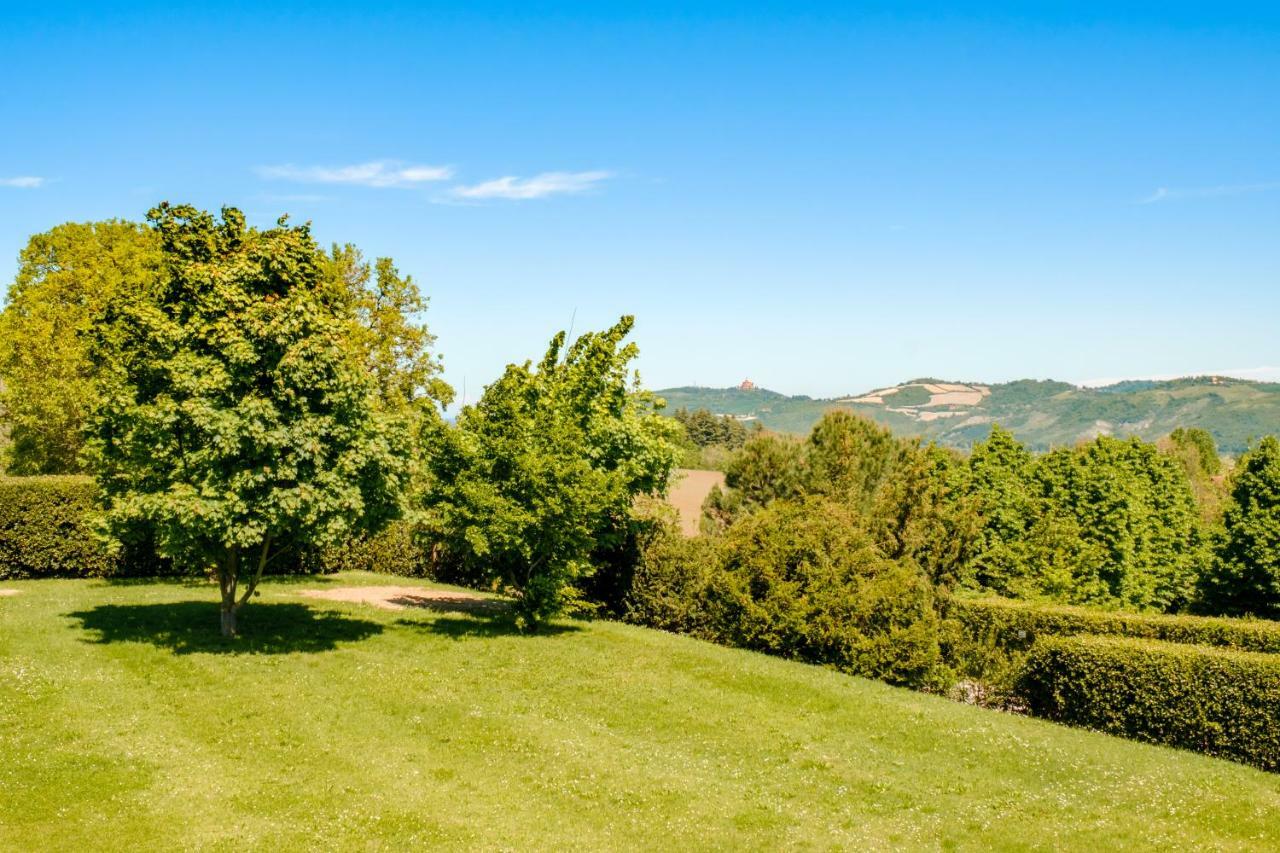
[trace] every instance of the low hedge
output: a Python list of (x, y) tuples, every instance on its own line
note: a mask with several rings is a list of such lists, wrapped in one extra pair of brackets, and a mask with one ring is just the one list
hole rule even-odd
[(974, 639), (989, 638), (1005, 649), (1020, 651), (1030, 648), (1041, 636), (1114, 635), (1184, 644), (1224, 647), (1247, 651), (1280, 653), (1280, 622), (1268, 620), (1126, 613), (1094, 610), (1078, 607), (1036, 604), (997, 598), (951, 598), (946, 605), (946, 615), (959, 621)]
[(31, 477), (0, 477), (0, 579), (59, 577), (103, 577), (120, 573), (120, 556), (111, 554), (93, 534), (89, 517), (95, 506), (96, 490), (91, 478), (79, 476), (35, 476)]
[(1280, 657), (1268, 654), (1118, 637), (1082, 636), (1040, 639), (1030, 651), (1016, 689), (1032, 713), (1056, 721), (1144, 741), (1183, 748), (1248, 763), (1270, 771), (1280, 770)]
[(430, 577), (435, 573), (431, 553), (424, 549), (418, 541), (412, 526), (405, 521), (394, 522), (376, 535), (353, 538), (343, 545), (325, 550), (320, 556), (318, 571), (327, 572), (355, 570), (403, 576)]

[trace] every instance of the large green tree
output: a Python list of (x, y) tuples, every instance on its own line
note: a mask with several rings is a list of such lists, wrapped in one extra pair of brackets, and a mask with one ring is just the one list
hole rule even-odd
[(441, 448), (431, 458), (433, 481), (424, 500), (429, 529), (441, 544), (444, 565), (470, 580), (490, 580), (515, 595), (521, 626), (531, 630), (574, 601), (576, 580), (593, 572), (592, 553), (610, 548), (628, 533), (633, 502), (638, 495), (665, 491), (676, 458), (678, 425), (656, 414), (654, 398), (638, 390), (638, 379), (631, 379), (628, 365), (638, 352), (634, 343), (625, 343), (634, 319), (626, 317), (605, 332), (583, 334), (566, 348), (564, 332), (557, 335), (539, 364), (510, 365), (502, 377), (487, 388), (479, 402), (462, 410), (456, 429), (445, 430)]
[(162, 272), (152, 293), (122, 290), (110, 300), (95, 330), (93, 351), (103, 399), (92, 419), (87, 454), (104, 496), (108, 524), (117, 532), (143, 521), (152, 527), (160, 551), (187, 565), (211, 569), (220, 583), (222, 633), (235, 635), (238, 610), (252, 597), (265, 568), (275, 556), (299, 544), (322, 546), (339, 542), (354, 530), (372, 528), (397, 513), (408, 470), (409, 441), (379, 406), (379, 388), (367, 368), (365, 348), (352, 338), (352, 318), (326, 275), (326, 259), (306, 228), (280, 223), (268, 231), (248, 228), (240, 211), (226, 207), (220, 219), (191, 207), (162, 205), (148, 214), (163, 251)]
[(1225, 533), (1219, 545), (1213, 568), (1202, 581), (1201, 607), (1214, 613), (1249, 614), (1271, 618), (1280, 618), (1280, 439), (1268, 435), (1240, 459), (1232, 478), (1230, 498), (1224, 513)]
[(19, 270), (9, 289), (5, 310), (0, 315), (0, 412), (12, 442), (5, 465), (10, 474), (78, 473), (85, 423), (97, 404), (96, 372), (87, 352), (95, 317), (121, 289), (146, 289), (154, 283), (160, 268), (161, 253), (157, 235), (150, 229), (135, 223), (114, 220), (94, 223), (67, 223), (31, 237), (19, 257)]

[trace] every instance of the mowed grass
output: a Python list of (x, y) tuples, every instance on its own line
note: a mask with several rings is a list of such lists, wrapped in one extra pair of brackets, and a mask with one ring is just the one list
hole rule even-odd
[(545, 635), (527, 638), (493, 615), (425, 610), (392, 611), (298, 597), (304, 587), (414, 582), (366, 575), (270, 582), (242, 615), (243, 639), (227, 645), (217, 637), (216, 591), (204, 584), (49, 581), (0, 584), (21, 594), (0, 599), (0, 849), (402, 849), (417, 845), (494, 848), (1003, 848), (1280, 848), (1280, 778), (1225, 762), (974, 708), (817, 668), (608, 622), (562, 622)]

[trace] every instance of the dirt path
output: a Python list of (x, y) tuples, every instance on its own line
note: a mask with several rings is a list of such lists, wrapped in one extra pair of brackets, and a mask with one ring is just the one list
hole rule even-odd
[(668, 500), (676, 509), (679, 515), (682, 532), (687, 536), (694, 536), (698, 535), (702, 504), (714, 486), (724, 486), (725, 477), (723, 472), (691, 469), (677, 469)]
[(479, 612), (497, 612), (506, 606), (505, 602), (462, 591), (437, 590), (413, 586), (367, 586), (304, 590), (297, 592), (301, 596), (318, 599), (364, 604), (387, 610), (397, 611), (412, 607), (440, 610)]
[(19, 590), (9, 589), (0, 589), (0, 597), (11, 596), (17, 596), (20, 592)]

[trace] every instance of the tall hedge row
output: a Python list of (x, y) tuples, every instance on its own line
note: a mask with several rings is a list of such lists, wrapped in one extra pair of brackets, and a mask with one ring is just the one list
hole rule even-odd
[[(95, 482), (86, 476), (60, 475), (55, 476), (0, 477), (0, 580), (63, 578), (137, 577), (171, 575), (178, 572), (170, 561), (156, 556), (150, 540), (143, 534), (114, 552), (94, 535), (92, 517), (98, 505)], [(292, 554), (272, 567), (273, 574), (307, 574), (359, 569), (398, 575), (427, 576), (431, 571), (430, 556), (416, 541), (408, 525), (397, 522), (373, 537), (360, 538), (320, 553)]]
[(96, 490), (91, 478), (79, 476), (35, 476), (31, 477), (0, 477), (0, 579), (59, 577), (101, 577), (119, 573), (120, 556), (111, 554), (93, 535), (89, 518), (95, 504)]
[(998, 598), (965, 599), (953, 598), (946, 603), (947, 615), (959, 621), (970, 636), (976, 639), (990, 639), (1003, 648), (1014, 651), (1023, 651), (1030, 648), (1038, 638), (1080, 635), (1113, 635), (1166, 641), (1175, 643), (1224, 647), (1257, 652), (1280, 653), (1280, 621), (1145, 614), (1105, 611), (1061, 605), (1043, 605)]
[(1040, 639), (1029, 652), (1017, 689), (1033, 713), (1053, 720), (1139, 740), (1179, 747), (1248, 763), (1270, 771), (1280, 770), (1280, 656), (1118, 637), (1082, 636)]

